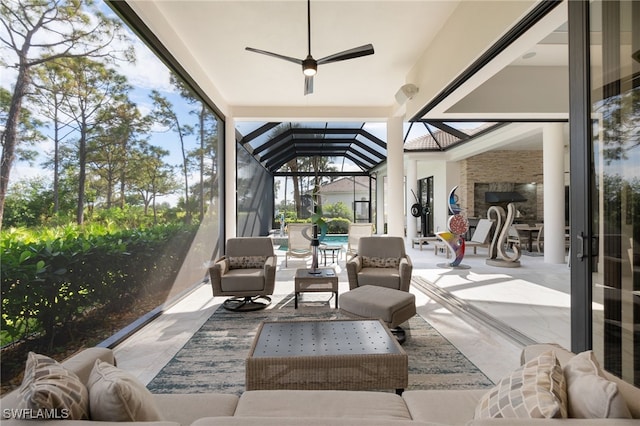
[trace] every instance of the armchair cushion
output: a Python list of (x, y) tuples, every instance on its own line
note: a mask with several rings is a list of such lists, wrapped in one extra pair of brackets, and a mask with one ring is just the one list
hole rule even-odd
[(400, 276), (399, 271), (389, 268), (363, 268), (358, 274), (357, 281), (358, 279), (358, 287), (366, 285), (375, 285), (395, 289), (399, 289), (400, 285)]
[(244, 269), (231, 269), (223, 276), (222, 283), (222, 290), (226, 292), (238, 292), (255, 291), (259, 292), (264, 290), (265, 284), (265, 277), (263, 268), (246, 268)]
[(389, 258), (376, 257), (362, 256), (363, 267), (368, 268), (366, 267), (377, 268), (393, 268), (398, 269), (400, 262), (400, 258), (396, 257), (387, 257)]
[(229, 256), (229, 265), (230, 269), (258, 269), (263, 268), (267, 259), (267, 256)]

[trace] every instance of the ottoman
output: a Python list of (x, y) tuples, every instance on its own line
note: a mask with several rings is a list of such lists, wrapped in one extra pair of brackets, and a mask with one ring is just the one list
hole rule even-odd
[(406, 333), (399, 325), (406, 321), (416, 314), (415, 297), (412, 293), (374, 285), (366, 285), (343, 293), (340, 298), (340, 310), (348, 315), (356, 317), (380, 319), (386, 323), (401, 344), (406, 340)]

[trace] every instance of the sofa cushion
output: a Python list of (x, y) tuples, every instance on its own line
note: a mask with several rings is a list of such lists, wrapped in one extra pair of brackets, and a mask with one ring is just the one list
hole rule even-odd
[(240, 398), (234, 416), (265, 417), (332, 417), (398, 420), (410, 420), (411, 416), (402, 398), (396, 394), (384, 392), (321, 390), (271, 390), (263, 391), (245, 391)]
[(233, 416), (236, 408), (239, 397), (235, 394), (217, 393), (191, 393), (189, 394), (153, 394), (153, 397), (162, 417), (165, 421), (173, 421), (185, 426), (190, 425), (198, 419), (206, 417)]
[(593, 351), (585, 351), (573, 357), (564, 367), (564, 373), (567, 384), (568, 404), (568, 415), (573, 418), (631, 418), (631, 414), (619, 392), (616, 384), (604, 378), (602, 371)]
[(322, 418), (314, 417), (209, 417), (197, 420), (190, 426), (301, 426), (299, 425), (308, 426), (449, 426), (445, 424), (429, 422), (421, 422), (402, 420), (376, 419), (370, 418), (363, 419), (351, 418), (326, 417)]
[(475, 408), (480, 400), (487, 393), (486, 389), (431, 389), (427, 390), (405, 390), (402, 395), (413, 420), (427, 422), (434, 422), (457, 426), (466, 425), (474, 415)]
[(155, 404), (152, 394), (131, 374), (103, 361), (97, 360), (88, 381), (91, 418), (97, 421), (158, 421), (163, 420)]
[(80, 420), (89, 418), (89, 398), (87, 388), (75, 374), (50, 357), (32, 352), (28, 352), (23, 381), (18, 391), (18, 408), (31, 410), (61, 419)]
[(476, 407), (474, 418), (567, 418), (566, 401), (566, 384), (562, 369), (553, 351), (548, 351), (543, 353), (538, 357), (528, 362), (500, 381), (498, 385), (485, 394)]

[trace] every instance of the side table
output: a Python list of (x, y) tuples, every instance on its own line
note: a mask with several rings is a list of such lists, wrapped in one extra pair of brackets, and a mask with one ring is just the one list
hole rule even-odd
[(319, 268), (315, 270), (307, 269), (297, 269), (294, 280), (295, 301), (294, 306), (296, 310), (298, 307), (298, 297), (299, 293), (308, 292), (333, 292), (335, 297), (335, 308), (338, 309), (338, 277), (333, 268)]
[(340, 254), (343, 247), (340, 245), (332, 245), (322, 244), (318, 247), (320, 251), (323, 256), (324, 262), (324, 266), (328, 265), (327, 264), (327, 252), (331, 252), (331, 256), (332, 264), (337, 260), (338, 262), (340, 259)]

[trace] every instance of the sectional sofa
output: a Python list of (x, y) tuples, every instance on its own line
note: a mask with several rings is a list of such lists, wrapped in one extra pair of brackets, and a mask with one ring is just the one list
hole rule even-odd
[[(390, 392), (364, 391), (307, 391), (285, 390), (248, 391), (239, 396), (227, 394), (151, 394), (132, 376), (116, 367), (113, 352), (105, 348), (88, 348), (59, 364), (51, 364), (47, 357), (30, 354), (25, 373), (25, 382), (31, 383), (8, 394), (0, 401), (3, 426), (33, 426), (33, 422), (53, 414), (62, 419), (46, 421), (49, 426), (95, 426), (97, 420), (101, 426), (145, 422), (147, 426), (294, 425), (314, 426), (319, 425), (389, 426), (400, 425), (463, 425), (478, 426), (501, 425), (640, 425), (640, 389), (599, 370), (596, 361), (590, 353), (575, 355), (554, 345), (534, 345), (523, 348), (522, 366), (490, 390), (407, 390), (400, 396)], [(89, 398), (86, 415), (92, 420), (69, 420), (70, 411), (56, 410), (38, 410), (25, 401), (33, 401), (37, 395), (35, 382), (45, 377), (44, 385), (54, 382), (67, 376), (67, 372), (85, 386), (76, 397)], [(596, 419), (572, 418), (535, 419), (485, 418), (489, 415), (512, 415), (523, 409), (534, 415), (565, 416), (596, 416)], [(518, 394), (534, 376), (534, 405), (526, 392)], [(55, 397), (44, 391), (44, 403), (51, 403)], [(621, 415), (631, 417), (626, 419), (602, 418)], [(540, 407), (540, 401), (546, 398), (548, 405)]]

